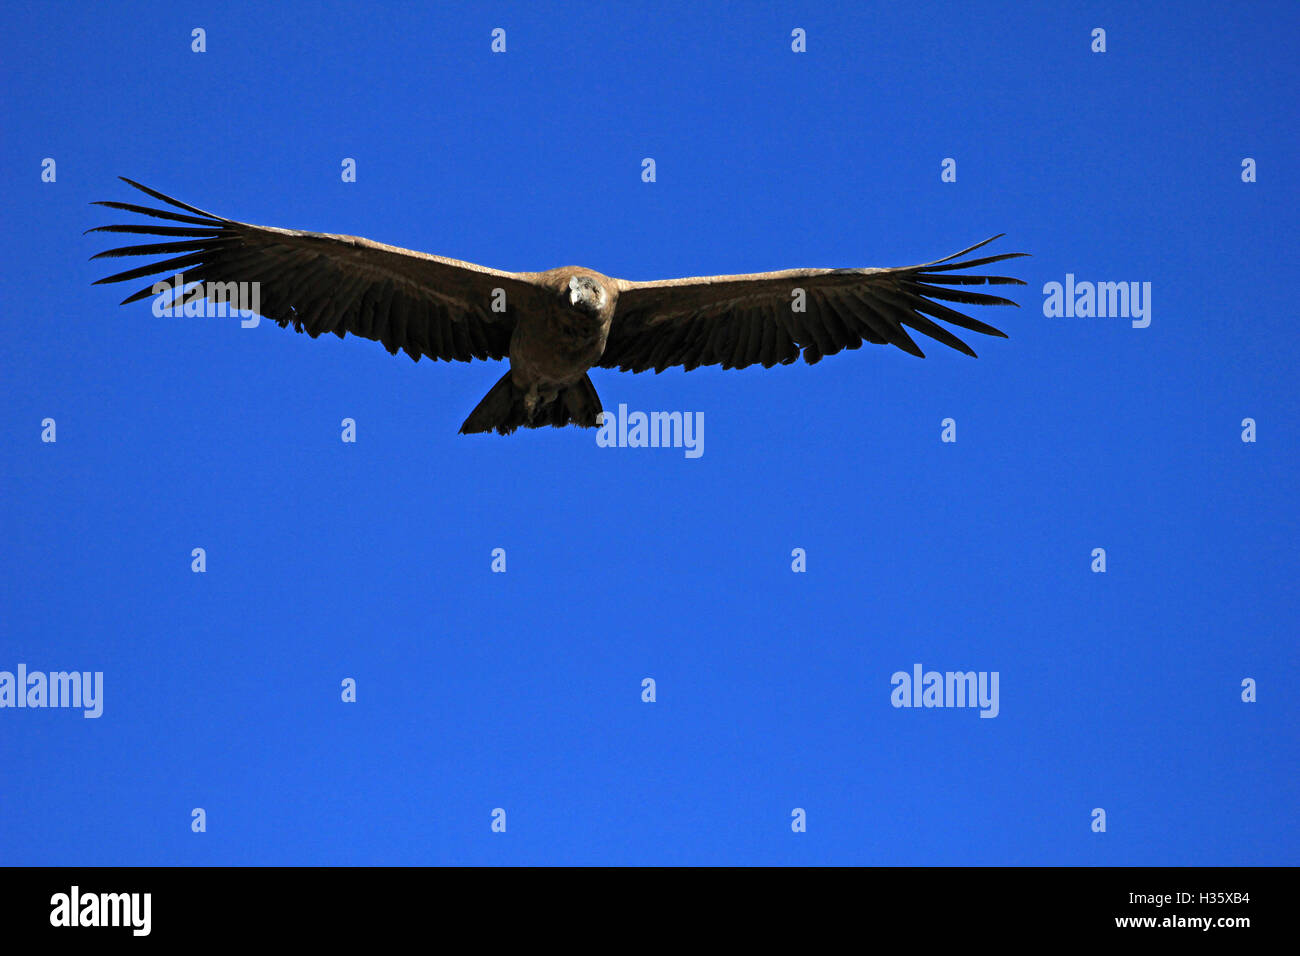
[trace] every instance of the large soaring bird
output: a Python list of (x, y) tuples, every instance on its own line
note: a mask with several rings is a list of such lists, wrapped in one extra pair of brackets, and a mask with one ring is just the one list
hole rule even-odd
[[(260, 315), (314, 337), (326, 332), (357, 335), (381, 342), (390, 353), (447, 360), (510, 359), (510, 367), (463, 423), (461, 433), (566, 425), (597, 426), (601, 404), (587, 373), (593, 366), (635, 372), (716, 365), (726, 368), (793, 363), (801, 354), (807, 363), (866, 342), (892, 345), (924, 358), (905, 326), (974, 357), (974, 351), (934, 319), (985, 335), (1005, 334), (946, 305), (1016, 305), (1008, 299), (961, 287), (1025, 283), (1019, 279), (957, 272), (1025, 255), (1017, 252), (962, 260), (997, 236), (936, 262), (896, 268), (818, 268), (634, 282), (575, 266), (518, 274), (382, 244), (362, 238), (258, 226), (216, 216), (124, 178), (131, 185), (183, 213), (120, 202), (96, 204), (181, 224), (109, 225), (91, 231), (152, 235), (168, 240), (107, 250), (93, 258), (144, 255), (169, 257), (101, 279), (104, 284), (166, 273), (183, 274), (186, 283), (204, 283), (194, 295), (205, 298), (228, 283), (257, 283)], [(125, 299), (122, 305), (161, 293), (153, 283)]]

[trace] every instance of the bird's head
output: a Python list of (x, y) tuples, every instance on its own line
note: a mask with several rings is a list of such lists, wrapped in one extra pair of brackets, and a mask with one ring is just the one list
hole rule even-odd
[(583, 275), (574, 275), (569, 278), (567, 286), (567, 295), (569, 304), (575, 308), (595, 316), (600, 314), (607, 304), (608, 295), (602, 284), (592, 277)]

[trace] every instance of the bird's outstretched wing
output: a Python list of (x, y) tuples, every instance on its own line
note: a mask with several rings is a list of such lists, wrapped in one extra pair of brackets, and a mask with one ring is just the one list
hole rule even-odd
[[(103, 251), (93, 258), (146, 255), (167, 257), (102, 279), (96, 285), (158, 275), (162, 282), (181, 272), (186, 283), (258, 283), (259, 313), (284, 327), (289, 325), (314, 337), (324, 332), (349, 333), (381, 342), (391, 354), (403, 349), (415, 361), (422, 355), (444, 360), (499, 359), (507, 355), (518, 308), (527, 308), (539, 291), (525, 276), (386, 245), (357, 237), (281, 229), (238, 222), (197, 209), (123, 177), (125, 182), (184, 213), (119, 202), (101, 202), (95, 204), (183, 225), (108, 225), (87, 231), (156, 236), (166, 240)], [(153, 295), (153, 282), (122, 301), (126, 304)], [(504, 303), (504, 311), (493, 311), (494, 300)]]
[(682, 366), (689, 370), (705, 364), (739, 369), (760, 362), (764, 367), (792, 363), (801, 355), (809, 365), (844, 348), (857, 349), (864, 342), (891, 344), (920, 357), (925, 356), (903, 327), (908, 327), (974, 357), (974, 350), (932, 319), (984, 334), (1006, 337), (1003, 333), (942, 303), (949, 302), (965, 305), (1017, 305), (1009, 299), (959, 288), (963, 286), (1025, 284), (1022, 280), (1003, 276), (958, 274), (956, 270), (978, 267), (1025, 255), (1016, 252), (955, 262), (1000, 236), (996, 236), (937, 262), (898, 268), (798, 269), (756, 274), (711, 276), (642, 282), (620, 281), (619, 299), (600, 366), (636, 372)]

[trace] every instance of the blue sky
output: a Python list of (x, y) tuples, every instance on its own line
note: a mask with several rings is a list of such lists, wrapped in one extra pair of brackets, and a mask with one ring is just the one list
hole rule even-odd
[[(584, 5), (326, 5), (214, 6), (169, 3), (5, 8), (0, 312), (6, 329), (0, 390), (0, 669), (103, 671), (103, 716), (58, 709), (0, 709), (0, 864), (1295, 864), (1298, 860), (1296, 577), (1295, 229), (1295, 5), (809, 4)], [(457, 428), (505, 366), (414, 363), (364, 339), (319, 339), (225, 319), (157, 319), (87, 259), (112, 241), (82, 230), (121, 218), (88, 202), (138, 199), (121, 174), (236, 220), (356, 235), (513, 270), (581, 264), (627, 278), (926, 262), (1003, 231), (1022, 308), (978, 312), (1010, 338), (972, 337), (978, 361), (923, 340), (925, 361), (879, 345), (771, 370), (592, 374), (606, 408), (703, 412), (705, 450), (597, 448), (593, 432), (573, 429), (458, 437)], [(1000, 712), (891, 707), (891, 674), (923, 668), (999, 673)], [(1080, 280), (1151, 282), (1151, 320), (1045, 317), (1042, 288), (1069, 274)], [(192, 28), (207, 30), (207, 53), (190, 52)], [(507, 573), (490, 572), (492, 549), (507, 549)], [(507, 53), (489, 52), (494, 27), (506, 29)], [(791, 52), (791, 29), (807, 30), (807, 53)], [(356, 419), (357, 443), (340, 441), (341, 419)], [(357, 182), (341, 182), (342, 158), (357, 159)], [(1090, 52), (1093, 28), (1107, 30), (1107, 52)], [(193, 808), (206, 810), (207, 832), (190, 832)]]

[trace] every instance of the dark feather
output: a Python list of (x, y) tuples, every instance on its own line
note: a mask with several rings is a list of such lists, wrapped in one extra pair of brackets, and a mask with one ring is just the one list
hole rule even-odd
[[(537, 290), (529, 276), (492, 270), (466, 263), (382, 245), (361, 238), (263, 227), (222, 218), (125, 178), (125, 182), (179, 212), (122, 202), (103, 201), (95, 205), (187, 225), (119, 224), (97, 227), (89, 232), (125, 233), (177, 240), (143, 243), (106, 250), (94, 258), (183, 254), (161, 259), (99, 279), (97, 284), (127, 281), (147, 276), (183, 272), (186, 281), (259, 283), (262, 314), (276, 323), (315, 335), (328, 331), (377, 339), (390, 351), (450, 360), (507, 357), (515, 316), (490, 312), (486, 308), (494, 288), (505, 288), (512, 302), (526, 302)], [(124, 300), (124, 305), (153, 295), (152, 284)]]

